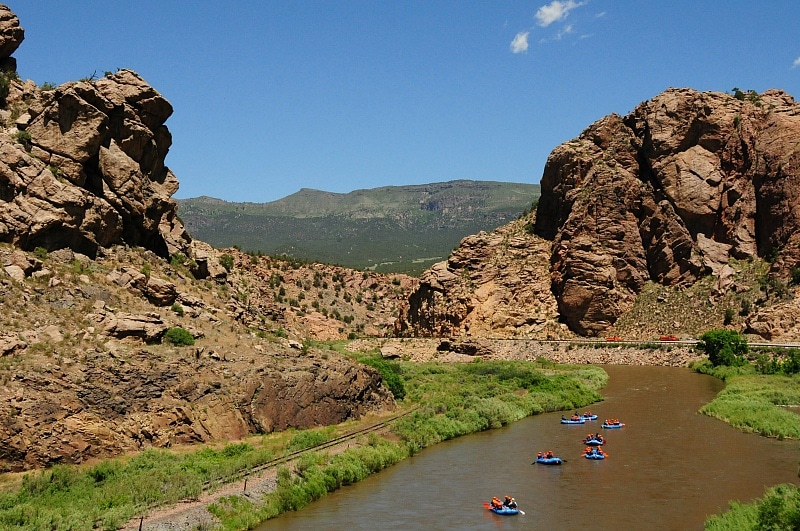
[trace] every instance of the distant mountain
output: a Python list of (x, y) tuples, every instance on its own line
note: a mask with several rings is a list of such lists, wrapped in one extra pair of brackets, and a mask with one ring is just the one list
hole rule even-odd
[(295, 258), (336, 264), (358, 269), (369, 268), (384, 272), (421, 272), (433, 263), (446, 258), (465, 236), (493, 229), (519, 217), (539, 198), (539, 185), (485, 181), (457, 180), (448, 182), (421, 185), (395, 186), (358, 190), (345, 194), (305, 189), (279, 200), (267, 203), (236, 203), (208, 197), (179, 200), (179, 216), (192, 236), (219, 248), (236, 246), (243, 250), (271, 255), (285, 254)]

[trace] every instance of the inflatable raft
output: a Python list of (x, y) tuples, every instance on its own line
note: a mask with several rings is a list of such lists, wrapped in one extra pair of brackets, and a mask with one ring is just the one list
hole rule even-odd
[(606, 456), (604, 453), (600, 453), (595, 449), (593, 449), (593, 451), (589, 453), (584, 453), (584, 457), (587, 459), (602, 460), (606, 458)]
[(504, 505), (497, 507), (492, 506), (489, 502), (483, 502), (484, 508), (496, 514), (501, 515), (513, 515), (520, 514), (525, 515), (524, 512), (515, 507), (511, 507)]
[(504, 507), (498, 508), (491, 507), (488, 509), (496, 514), (503, 515), (515, 515), (520, 513), (519, 509), (515, 508), (508, 507)]
[(563, 461), (560, 457), (537, 457), (535, 463), (547, 465), (561, 465)]

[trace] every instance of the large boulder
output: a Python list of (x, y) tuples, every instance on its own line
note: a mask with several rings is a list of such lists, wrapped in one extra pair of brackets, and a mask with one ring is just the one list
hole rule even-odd
[(21, 26), (18, 18), (6, 5), (0, 4), (0, 64), (3, 64), (16, 50), (24, 39), (24, 30)]

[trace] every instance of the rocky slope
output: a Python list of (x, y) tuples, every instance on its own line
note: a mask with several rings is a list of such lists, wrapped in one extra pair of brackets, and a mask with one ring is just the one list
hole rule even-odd
[[(791, 96), (777, 90), (728, 94), (672, 88), (639, 106), (628, 117), (610, 115), (589, 126), (579, 137), (556, 148), (549, 157), (541, 183), (542, 193), (533, 223), (536, 236), (526, 235), (509, 247), (502, 235), (514, 225), (480, 237), (480, 244), (467, 238), (448, 261), (436, 265), (424, 277), (398, 327), (407, 334), (483, 334), (486, 328), (476, 330), (471, 321), (499, 318), (500, 324), (489, 329), (502, 335), (553, 336), (553, 327), (533, 327), (525, 320), (557, 319), (567, 324), (572, 332), (585, 336), (613, 332), (615, 323), (636, 307), (638, 298), (652, 283), (679, 292), (707, 278), (694, 306), (712, 317), (702, 322), (709, 325), (735, 324), (740, 330), (769, 338), (796, 338), (797, 304), (792, 301), (799, 263), (800, 107)], [(558, 310), (549, 309), (542, 285), (513, 285), (520, 276), (515, 264), (534, 259), (548, 260), (549, 284)], [(700, 325), (685, 327), (686, 308), (674, 308), (669, 319), (675, 332), (695, 335)], [(742, 281), (749, 268), (741, 264), (766, 262), (772, 267), (760, 277)], [(492, 304), (481, 294), (509, 281)], [(652, 328), (625, 325), (630, 334), (654, 333)], [(503, 319), (507, 307), (514, 307), (517, 325)], [(507, 248), (514, 249), (514, 260), (502, 257)], [(540, 279), (543, 273), (526, 271), (527, 275)], [(514, 298), (530, 290), (537, 295)]]
[[(330, 424), (393, 407), (393, 400), (377, 372), (331, 350), (319, 350), (308, 341), (312, 337), (344, 337), (348, 330), (367, 329), (379, 335), (378, 323), (384, 322), (391, 331), (392, 297), (401, 297), (402, 287), (379, 275), (355, 276), (331, 267), (293, 270), (290, 263), (244, 255), (231, 248), (231, 272), (214, 280), (196, 281), (182, 263), (167, 263), (151, 252), (123, 246), (104, 248), (95, 260), (66, 249), (33, 255), (4, 244), (0, 248), (0, 296), (3, 304), (0, 344), (0, 471), (27, 469), (59, 463), (79, 463), (91, 457), (106, 456), (142, 449), (217, 440), (234, 440), (253, 433)], [(363, 287), (362, 303), (351, 300), (352, 321), (295, 306), (278, 293), (297, 298), (303, 285), (307, 296), (336, 309), (335, 293), (352, 281)], [(163, 338), (175, 326), (190, 332), (195, 344), (177, 347)], [(372, 302), (373, 288), (392, 285), (395, 295), (374, 291), (381, 303)]]
[[(336, 423), (373, 411), (393, 408), (395, 402), (377, 372), (333, 351), (314, 348), (311, 338), (343, 338), (352, 333), (390, 333), (399, 303), (416, 282), (406, 277), (360, 273), (331, 266), (309, 266), (213, 248), (188, 236), (176, 215), (177, 179), (163, 163), (172, 138), (164, 123), (172, 111), (170, 104), (133, 71), (123, 70), (98, 79), (43, 88), (17, 77), (12, 56), (24, 34), (15, 15), (0, 5), (0, 89), (8, 88), (0, 107), (0, 315), (0, 473), (84, 460), (137, 450), (205, 441), (237, 439), (247, 434)], [(172, 328), (185, 331), (194, 345), (165, 341)]]

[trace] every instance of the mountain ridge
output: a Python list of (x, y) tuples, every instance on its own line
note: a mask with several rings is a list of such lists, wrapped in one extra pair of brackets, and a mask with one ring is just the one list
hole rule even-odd
[(539, 194), (539, 185), (490, 181), (454, 180), (420, 185), (389, 186), (338, 193), (304, 188), (289, 196), (268, 203), (232, 202), (206, 196), (178, 200), (179, 215), (193, 237), (219, 247), (237, 247), (270, 255), (286, 255), (304, 260), (334, 263), (358, 269), (373, 269), (383, 272), (420, 272), (428, 265), (446, 256), (464, 237), (485, 230), (491, 230), (521, 215), (535, 203)]

